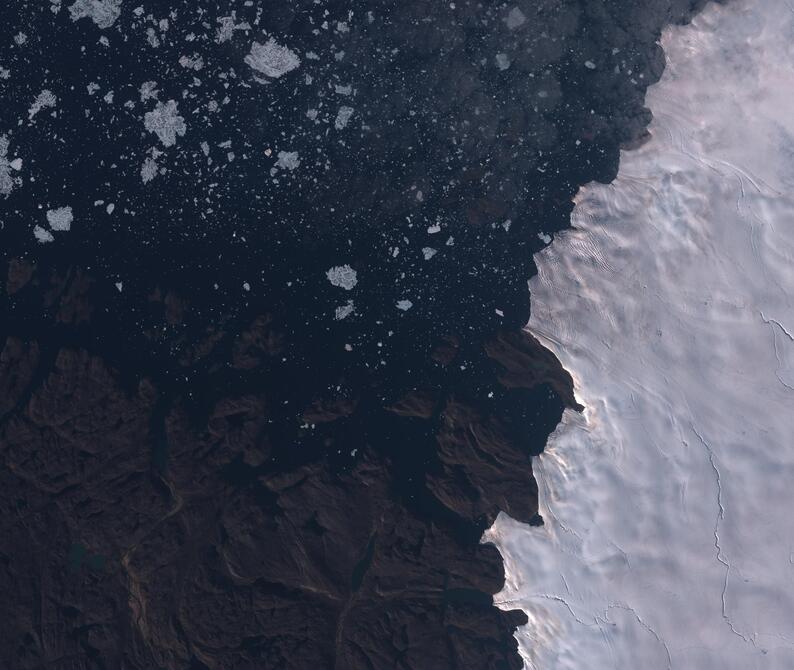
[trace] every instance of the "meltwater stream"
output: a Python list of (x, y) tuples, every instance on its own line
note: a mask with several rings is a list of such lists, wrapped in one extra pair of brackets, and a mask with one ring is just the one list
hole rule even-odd
[(794, 195), (794, 4), (786, 0), (734, 0), (723, 5), (711, 4), (690, 26), (670, 28), (662, 40), (669, 64), (661, 81), (649, 90), (647, 103), (655, 115), (649, 142), (622, 155), (619, 177), (610, 185), (590, 185), (579, 192), (572, 228), (537, 256), (539, 275), (531, 281), (532, 315), (528, 328), (550, 348), (572, 374), (584, 415), (568, 411), (535, 465), (545, 526), (529, 528), (502, 515), (485, 538), (497, 544), (506, 562), (507, 582), (499, 598), (504, 608), (522, 607), (531, 620), (518, 634), (527, 667), (559, 670), (593, 668), (771, 669), (794, 668)]

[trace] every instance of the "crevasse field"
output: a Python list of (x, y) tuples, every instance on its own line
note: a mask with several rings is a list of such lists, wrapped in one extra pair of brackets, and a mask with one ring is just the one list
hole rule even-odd
[(772, 669), (794, 668), (794, 147), (794, 3), (783, 0), (733, 0), (725, 6), (711, 4), (690, 26), (670, 28), (662, 38), (669, 65), (661, 81), (649, 91), (647, 103), (655, 115), (649, 143), (622, 155), (619, 177), (611, 184), (586, 186), (578, 196), (572, 227), (537, 256), (540, 273), (531, 281), (532, 315), (528, 328), (556, 354), (573, 376), (584, 415), (568, 412), (535, 464), (544, 527), (528, 527), (502, 515), (484, 538), (497, 544), (506, 561), (507, 583), (498, 598), (502, 607), (526, 609), (531, 621), (518, 634), (527, 667), (551, 670), (607, 668)]

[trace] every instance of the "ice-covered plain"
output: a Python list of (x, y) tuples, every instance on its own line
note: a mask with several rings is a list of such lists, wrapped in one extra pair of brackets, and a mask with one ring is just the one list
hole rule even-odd
[(523, 607), (531, 620), (518, 634), (526, 667), (562, 670), (592, 668), (773, 669), (794, 668), (794, 255), (794, 9), (785, 0), (735, 0), (724, 5), (711, 4), (690, 26), (670, 28), (662, 39), (668, 63), (662, 80), (648, 91), (648, 105), (654, 114), (649, 142), (622, 155), (619, 176), (610, 185), (589, 185), (578, 194), (571, 228), (537, 256), (539, 273), (531, 282), (532, 316), (528, 325), (572, 373), (584, 414), (568, 411), (535, 465), (545, 526), (527, 527), (502, 515), (485, 537), (497, 544), (506, 562), (507, 582), (498, 599), (504, 608)]

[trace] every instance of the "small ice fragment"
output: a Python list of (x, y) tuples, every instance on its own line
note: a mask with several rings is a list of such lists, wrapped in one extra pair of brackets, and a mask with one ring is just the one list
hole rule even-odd
[(115, 286), (119, 292), (122, 292), (123, 286), (123, 282), (117, 282), (116, 281)]
[(184, 136), (186, 132), (186, 126), (184, 118), (178, 114), (177, 103), (175, 100), (169, 100), (166, 104), (158, 102), (156, 107), (153, 111), (145, 113), (144, 123), (147, 130), (156, 134), (165, 147), (169, 147), (175, 145), (177, 136)]
[(12, 170), (17, 171), (21, 170), (22, 166), (22, 160), (17, 158), (11, 161), (8, 160), (9, 141), (6, 135), (0, 135), (0, 195), (9, 196), (13, 189), (21, 184), (21, 178), (12, 175)]
[(192, 57), (184, 55), (179, 58), (179, 63), (182, 67), (196, 71), (200, 71), (204, 67), (204, 63), (203, 59), (200, 55), (194, 54)]
[(354, 108), (347, 106), (343, 106), (339, 108), (334, 124), (335, 128), (339, 130), (346, 128), (354, 112)]
[(421, 249), (425, 260), (430, 260), (437, 252), (437, 250), (433, 248), (429, 247), (425, 247)]
[(76, 0), (69, 8), (72, 21), (76, 21), (82, 18), (91, 18), (100, 29), (105, 29), (111, 27), (121, 14), (121, 4), (122, 0)]
[(592, 61), (588, 60), (584, 62), (585, 67), (589, 69), (594, 70), (596, 69), (596, 65)]
[(108, 215), (112, 214), (115, 208), (115, 204), (113, 203), (109, 203), (106, 208), (106, 212)]
[(340, 287), (346, 290), (351, 290), (357, 285), (357, 273), (350, 265), (346, 264), (341, 266), (334, 266), (327, 271), (326, 275), (331, 284), (335, 286)]
[(287, 47), (280, 45), (271, 37), (264, 45), (253, 41), (250, 52), (244, 60), (251, 68), (271, 78), (278, 78), (299, 67), (301, 61), (297, 55)]
[(508, 14), (505, 20), (508, 29), (514, 30), (523, 25), (526, 21), (526, 17), (519, 7), (513, 7)]
[(44, 108), (51, 107), (55, 107), (57, 100), (56, 96), (49, 90), (45, 89), (37, 96), (28, 111), (29, 116), (29, 120), (31, 120)]
[(355, 312), (355, 308), (353, 300), (348, 300), (346, 304), (335, 309), (335, 320), (342, 320), (346, 318)]
[(404, 311), (406, 311), (412, 308), (413, 304), (410, 300), (404, 299), (397, 302), (396, 305), (397, 309)]
[(34, 235), (38, 242), (43, 244), (44, 243), (52, 242), (54, 239), (53, 235), (42, 227), (38, 225), (36, 225), (33, 230)]
[(153, 158), (147, 157), (144, 162), (141, 168), (141, 178), (144, 184), (150, 182), (158, 174), (158, 167), (156, 162)]
[(247, 292), (249, 292), (251, 288), (250, 284), (248, 282), (244, 282), (243, 285), (243, 289)]
[(297, 151), (291, 152), (279, 151), (276, 163), (276, 166), (291, 171), (296, 169), (300, 164), (299, 155)]
[(441, 231), (441, 226), (437, 224), (432, 225), (427, 228), (427, 233), (430, 234), (435, 234)]
[(552, 239), (552, 237), (546, 233), (540, 231), (537, 235), (540, 240), (547, 244), (551, 243)]
[(219, 28), (217, 29), (215, 41), (219, 44), (223, 43), (232, 39), (235, 30), (251, 30), (250, 24), (246, 22), (235, 24), (234, 12), (232, 16), (222, 17), (217, 19), (217, 22), (221, 24)]
[(73, 220), (73, 214), (71, 206), (66, 206), (47, 211), (46, 216), (48, 223), (53, 231), (69, 231)]
[(160, 46), (160, 42), (155, 31), (151, 26), (147, 30), (147, 40), (150, 45), (154, 48), (158, 48)]
[(509, 68), (511, 64), (510, 58), (504, 53), (498, 53), (495, 58), (496, 64), (500, 70), (505, 70)]

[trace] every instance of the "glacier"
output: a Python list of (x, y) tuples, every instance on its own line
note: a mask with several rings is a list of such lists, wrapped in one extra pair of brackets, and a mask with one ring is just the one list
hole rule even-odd
[(581, 414), (568, 410), (534, 465), (544, 526), (529, 527), (502, 514), (483, 538), (498, 546), (505, 562), (506, 584), (495, 600), (504, 609), (522, 608), (530, 621), (516, 633), (526, 668), (573, 670), (588, 668), (776, 669), (794, 666), (794, 269), (794, 2), (733, 0), (723, 5), (712, 3), (689, 25), (668, 28), (661, 39), (668, 63), (661, 80), (648, 91), (647, 104), (654, 114), (648, 142), (622, 154), (619, 174), (612, 184), (589, 184), (577, 194), (571, 226), (536, 256), (539, 274), (530, 281), (532, 314), (527, 329), (553, 351), (574, 379), (577, 400), (587, 408)]

